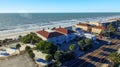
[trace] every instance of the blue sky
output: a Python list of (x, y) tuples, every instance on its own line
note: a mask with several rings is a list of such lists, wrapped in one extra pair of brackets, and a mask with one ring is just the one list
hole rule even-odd
[(19, 12), (42, 12), (40, 13), (46, 12), (44, 13), (48, 12), (46, 13), (53, 12), (120, 12), (120, 0), (0, 0), (0, 13), (4, 13)]

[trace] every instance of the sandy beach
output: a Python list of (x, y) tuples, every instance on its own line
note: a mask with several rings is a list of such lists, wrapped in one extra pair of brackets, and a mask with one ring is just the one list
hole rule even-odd
[(22, 31), (23, 32), (10, 33), (0, 34), (0, 40), (3, 40), (7, 38), (14, 38), (12, 39), (17, 38), (20, 36), (18, 35), (24, 36), (30, 33), (30, 32), (34, 32), (44, 29), (48, 30), (46, 29), (52, 29), (54, 27), (58, 28), (60, 26), (64, 27), (68, 27), (73, 25), (75, 24), (68, 24), (70, 25), (66, 24), (64, 25), (60, 24), (62, 25), (51, 25), (45, 26), (39, 29), (34, 30)]
[(33, 30), (35, 31), (26, 31), (15, 33), (9, 34), (3, 35), (5, 34), (1, 35), (0, 36), (0, 40), (3, 40), (7, 38), (14, 38), (12, 39), (17, 38), (20, 36), (18, 35), (24, 36), (30, 33), (30, 32), (34, 32), (38, 30)]

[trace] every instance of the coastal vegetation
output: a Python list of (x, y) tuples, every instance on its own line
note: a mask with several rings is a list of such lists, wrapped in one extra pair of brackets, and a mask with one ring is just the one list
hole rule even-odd
[(29, 54), (30, 58), (34, 59), (33, 58), (35, 57), (35, 53), (34, 55), (33, 51), (30, 46), (26, 46), (25, 49), (25, 51)]
[(73, 52), (69, 51), (66, 52), (62, 51), (56, 51), (54, 55), (54, 57), (57, 62), (64, 63), (65, 61), (69, 61), (75, 58), (75, 54)]
[(105, 31), (103, 30), (99, 35), (99, 36), (110, 37), (110, 32)]
[(113, 23), (110, 23), (107, 27), (110, 32), (112, 33), (116, 32), (117, 29), (111, 24)]
[(41, 51), (41, 52), (54, 55), (54, 54), (57, 50), (57, 45), (56, 47), (53, 43), (46, 41), (42, 41), (36, 44), (36, 49)]
[(61, 62), (57, 61), (54, 63), (54, 67), (60, 67), (61, 66)]
[(24, 43), (28, 43), (35, 44), (41, 41), (42, 41), (42, 39), (36, 35), (37, 34), (30, 32), (32, 33), (25, 35), (27, 36), (22, 37), (21, 41)]
[(18, 49), (20, 53), (20, 50), (21, 45), (20, 44), (16, 44), (16, 49)]
[(109, 57), (109, 59), (113, 62), (113, 66), (115, 67), (119, 67), (120, 63), (120, 54), (119, 54), (116, 52), (112, 53), (111, 53)]
[(111, 22), (107, 27), (108, 33), (106, 33), (110, 36), (115, 35), (113, 34), (117, 31), (117, 27), (116, 29), (112, 24)]
[(32, 50), (28, 52), (29, 56), (33, 59), (35, 56), (35, 55)]
[(86, 39), (78, 41), (78, 45), (80, 46), (80, 49), (84, 51), (91, 48), (93, 45), (94, 41), (91, 39)]
[(49, 62), (52, 61), (53, 58), (51, 54), (47, 54), (49, 55), (46, 55), (45, 59)]
[(32, 48), (30, 46), (26, 46), (25, 48), (25, 52), (26, 50), (27, 52)]
[(99, 35), (99, 36), (108, 37), (115, 35), (114, 34), (117, 30), (118, 29), (114, 27), (116, 26), (111, 25), (113, 24), (111, 22), (107, 27), (107, 29), (102, 31)]
[(74, 51), (76, 48), (75, 44), (71, 44), (69, 47), (69, 50)]

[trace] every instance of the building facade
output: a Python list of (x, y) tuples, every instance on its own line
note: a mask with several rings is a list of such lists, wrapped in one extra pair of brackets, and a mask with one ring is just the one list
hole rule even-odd
[(95, 26), (87, 24), (80, 23), (76, 25), (75, 26), (82, 29), (83, 30), (93, 33), (100, 34), (101, 32), (106, 30), (106, 28), (102, 26)]
[(78, 23), (80, 24), (76, 24), (75, 27), (81, 28), (82, 30), (87, 31), (89, 30), (89, 25), (88, 24)]
[(38, 31), (36, 34), (41, 38), (44, 40), (46, 40), (50, 42), (53, 42), (55, 44), (62, 44), (65, 40), (65, 36), (63, 34), (56, 32), (50, 32), (43, 30), (42, 31)]
[(102, 26), (93, 26), (95, 27), (90, 27), (92, 28), (91, 31), (93, 33), (100, 34), (101, 32), (106, 30), (106, 28)]
[(58, 28), (57, 27), (56, 32), (58, 32), (65, 35), (65, 42), (70, 42), (70, 41), (75, 39), (76, 37), (76, 33), (74, 31), (66, 29), (67, 28), (60, 28), (62, 27)]
[(53, 42), (55, 44), (61, 44), (69, 42), (72, 40), (74, 40), (76, 37), (76, 33), (74, 31), (66, 29), (67, 28), (60, 28), (62, 27), (55, 29), (55, 30), (50, 32), (50, 31), (45, 30), (37, 31), (36, 34), (41, 38), (44, 40), (46, 40), (50, 42)]

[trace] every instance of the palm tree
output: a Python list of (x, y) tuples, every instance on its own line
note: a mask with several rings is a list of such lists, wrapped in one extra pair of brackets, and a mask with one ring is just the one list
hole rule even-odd
[(53, 58), (51, 54), (47, 54), (49, 55), (46, 55), (45, 59), (49, 62), (52, 61)]
[(18, 37), (19, 42), (20, 40), (21, 42), (22, 37), (20, 34)]
[(81, 40), (77, 42), (79, 43), (78, 44), (83, 51), (84, 49), (84, 45), (83, 47), (84, 42), (85, 41)]
[(118, 58), (118, 53), (116, 51), (115, 53), (111, 53), (109, 57), (111, 61), (112, 60), (114, 62), (118, 62), (117, 56)]
[(20, 44), (16, 44), (16, 49), (18, 49), (19, 51), (20, 54), (20, 50), (21, 45)]
[(69, 49), (72, 51), (74, 51), (76, 48), (75, 44), (73, 44), (69, 46)]
[(120, 55), (116, 52), (112, 53), (111, 53), (109, 57), (110, 60), (112, 61), (114, 66), (118, 67), (120, 63)]

